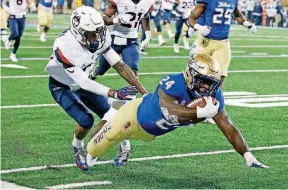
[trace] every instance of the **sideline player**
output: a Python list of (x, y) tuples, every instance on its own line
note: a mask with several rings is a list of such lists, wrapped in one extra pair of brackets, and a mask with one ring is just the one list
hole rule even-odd
[[(14, 43), (14, 47), (9, 57), (12, 61), (13, 62), (18, 62), (18, 60), (16, 57), (16, 53), (20, 45), (21, 37), (23, 33), (25, 28), (26, 14), (27, 5), (31, 8), (32, 12), (35, 8), (34, 7), (30, 7), (30, 0), (3, 0), (2, 5), (3, 9), (9, 14), (8, 22), (9, 22), (10, 33), (11, 33), (9, 37), (5, 42), (5, 49), (9, 49), (12, 44)], [(9, 3), (9, 8), (7, 5), (8, 1)]]
[(46, 42), (47, 41), (46, 38), (47, 32), (49, 31), (53, 18), (53, 6), (54, 6), (56, 2), (57, 4), (56, 0), (39, 0), (38, 9), (38, 22), (37, 31), (39, 26), (40, 29), (38, 30), (41, 30), (41, 27), (44, 27), (40, 37), (40, 41), (42, 42)]
[[(194, 125), (202, 121), (206, 118), (213, 118), (219, 128), (237, 152), (245, 158), (247, 166), (252, 167), (269, 168), (258, 161), (249, 150), (245, 141), (239, 130), (235, 126), (227, 113), (224, 106), (224, 99), (222, 91), (219, 87), (220, 85), (219, 66), (216, 59), (209, 55), (202, 54), (198, 54), (191, 58), (188, 63), (184, 73), (166, 75), (161, 79), (154, 92), (143, 97), (129, 102), (122, 106), (112, 119), (106, 123), (96, 135), (94, 135), (88, 144), (87, 151), (91, 156), (96, 157), (103, 155), (116, 144), (126, 138), (137, 139), (147, 142), (155, 140), (157, 137), (181, 127), (181, 126)], [(205, 107), (189, 108), (190, 101), (198, 101), (197, 97), (207, 102)]]
[[(176, 8), (176, 23), (175, 28), (176, 28), (174, 44), (173, 48), (175, 53), (179, 53), (179, 48), (178, 44), (179, 40), (182, 30), (183, 25), (187, 20), (191, 11), (194, 6), (194, 0), (179, 0), (179, 3), (177, 7)], [(184, 36), (183, 37), (184, 47), (185, 49), (189, 49), (189, 40), (187, 35), (186, 35)]]
[(221, 85), (223, 91), (225, 77), (227, 77), (228, 73), (228, 68), (231, 61), (231, 55), (230, 42), (228, 38), (231, 24), (232, 16), (234, 13), (235, 18), (239, 24), (243, 25), (244, 27), (248, 28), (249, 32), (254, 33), (257, 31), (256, 26), (252, 23), (246, 20), (245, 16), (241, 12), (237, 7), (238, 3), (238, 0), (196, 0), (197, 4), (195, 8), (191, 13), (188, 19), (188, 25), (198, 31), (198, 36), (190, 53), (191, 56), (196, 53), (199, 54), (209, 54), (217, 60), (220, 65)]
[[(70, 28), (62, 33), (55, 41), (53, 47), (53, 53), (45, 70), (50, 74), (49, 83), (49, 89), (54, 99), (65, 111), (70, 117), (74, 119), (77, 123), (72, 143), (76, 164), (82, 170), (88, 170), (84, 148), (84, 138), (94, 124), (94, 118), (88, 109), (92, 111), (101, 118), (105, 119), (104, 115), (110, 108), (106, 97), (110, 97), (123, 100), (129, 100), (129, 96), (134, 96), (138, 91), (142, 94), (147, 94), (146, 90), (141, 84), (131, 69), (121, 60), (119, 56), (111, 47), (111, 39), (110, 34), (104, 23), (101, 14), (93, 8), (87, 6), (83, 6), (76, 9), (71, 16), (71, 24)], [(109, 63), (119, 74), (123, 78), (132, 86), (126, 87), (119, 90), (112, 89), (92, 80), (88, 77), (95, 66), (95, 62), (101, 54), (106, 58)]]

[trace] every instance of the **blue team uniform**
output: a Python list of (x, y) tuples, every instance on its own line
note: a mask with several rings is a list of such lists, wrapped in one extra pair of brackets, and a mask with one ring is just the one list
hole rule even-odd
[(53, 0), (47, 0), (49, 1), (45, 0), (39, 0), (39, 3), (44, 6), (48, 8), (51, 8), (53, 5)]
[(211, 32), (206, 36), (205, 37), (210, 39), (217, 40), (221, 40), (228, 39), (231, 22), (234, 11), (238, 4), (238, 0), (197, 0), (197, 3), (202, 3), (206, 4), (206, 8), (205, 10), (197, 20), (197, 23), (201, 25), (206, 25), (211, 27)]
[[(187, 106), (192, 100), (196, 98), (191, 96), (188, 92), (188, 88), (187, 88), (183, 74), (179, 73), (180, 74), (171, 74), (166, 76), (162, 78), (155, 90), (154, 93), (148, 95), (144, 97), (142, 102), (139, 106), (137, 112), (137, 118), (138, 122), (143, 129), (148, 133), (155, 136), (159, 136), (174, 130), (181, 126), (185, 126), (190, 125), (188, 122), (184, 123), (180, 123), (173, 121), (168, 121), (163, 114), (160, 107), (159, 102), (158, 90), (159, 88), (168, 95), (177, 99), (178, 103)], [(219, 113), (224, 107), (224, 98), (222, 90), (221, 91), (220, 87), (216, 93), (215, 98), (219, 101), (220, 105), (218, 111)]]

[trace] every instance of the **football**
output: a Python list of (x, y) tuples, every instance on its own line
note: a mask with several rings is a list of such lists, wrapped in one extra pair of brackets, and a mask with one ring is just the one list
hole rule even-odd
[[(189, 103), (188, 103), (186, 107), (191, 108), (197, 108), (198, 105), (199, 107), (204, 108), (206, 106), (206, 102), (204, 98), (205, 97), (201, 97), (193, 100)], [(215, 106), (217, 104), (217, 100), (214, 98), (212, 98), (212, 100)]]

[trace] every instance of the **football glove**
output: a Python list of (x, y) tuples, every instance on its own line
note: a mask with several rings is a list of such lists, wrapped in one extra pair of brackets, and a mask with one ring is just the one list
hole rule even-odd
[(267, 166), (258, 161), (252, 154), (251, 152), (245, 152), (247, 153), (243, 153), (245, 154), (243, 155), (246, 161), (246, 165), (247, 167), (260, 168), (269, 168), (269, 166)]
[(145, 40), (142, 41), (140, 45), (140, 49), (144, 49), (149, 43), (151, 39), (151, 31), (145, 31), (145, 36), (146, 36)]
[(118, 15), (118, 17), (114, 18), (113, 19), (113, 23), (116, 24), (116, 23), (123, 24), (129, 24), (131, 19), (131, 15), (127, 14), (123, 15)]
[(89, 79), (94, 80), (97, 78), (96, 69), (98, 68), (96, 67), (94, 68), (93, 69), (90, 73), (88, 77)]
[(11, 10), (10, 9), (7, 5), (4, 5), (3, 8), (6, 12), (8, 14), (12, 14)]
[(212, 97), (204, 97), (204, 98), (206, 102), (206, 106), (203, 108), (202, 108), (198, 106), (197, 107), (197, 118), (213, 118), (218, 112), (219, 104), (218, 100), (215, 106), (212, 99)]
[(248, 28), (248, 31), (251, 33), (256, 33), (257, 32), (257, 28), (256, 28), (255, 24), (247, 21), (244, 21), (243, 24), (244, 27)]
[(210, 33), (211, 29), (211, 27), (207, 26), (208, 25), (203, 26), (196, 23), (193, 28), (197, 30), (201, 35), (206, 36)]
[(113, 90), (112, 95), (113, 98), (121, 100), (130, 100), (134, 99), (132, 98), (134, 95), (135, 97), (138, 92), (138, 91), (135, 86), (126, 86), (128, 87), (124, 87), (118, 90)]

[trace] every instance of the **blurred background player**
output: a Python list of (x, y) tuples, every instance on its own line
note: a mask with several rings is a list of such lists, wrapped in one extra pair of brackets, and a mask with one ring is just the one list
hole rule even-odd
[(208, 0), (196, 0), (197, 4), (194, 10), (192, 11), (187, 23), (196, 30), (198, 31), (198, 35), (190, 54), (206, 54), (212, 55), (216, 59), (220, 65), (221, 85), (223, 91), (225, 77), (227, 77), (228, 73), (228, 68), (231, 61), (231, 55), (230, 42), (228, 38), (231, 24), (232, 16), (234, 14), (236, 21), (240, 24), (247, 28), (249, 32), (256, 33), (256, 26), (252, 23), (246, 20), (245, 16), (241, 12), (237, 6), (239, 1), (235, 0), (216, 0), (212, 1)]
[[(9, 37), (5, 42), (5, 49), (9, 49), (12, 44), (14, 43), (14, 47), (9, 57), (12, 61), (13, 62), (18, 62), (18, 59), (16, 58), (16, 54), (20, 44), (22, 34), (23, 34), (25, 28), (26, 14), (27, 5), (30, 6), (30, 0), (3, 0), (2, 5), (3, 9), (9, 14), (8, 22), (9, 22), (10, 33), (11, 33)], [(32, 11), (35, 11), (35, 7), (30, 7)], [(7, 5), (8, 1), (9, 3), (9, 8)]]
[[(102, 118), (106, 112), (111, 108), (106, 97), (112, 97), (116, 99), (129, 100), (128, 96), (134, 96), (138, 91), (142, 94), (148, 93), (141, 84), (131, 69), (121, 60), (119, 56), (111, 47), (111, 37), (109, 32), (103, 21), (101, 14), (93, 8), (87, 6), (83, 6), (76, 9), (71, 15), (70, 28), (62, 33), (55, 41), (53, 45), (53, 54), (45, 69), (49, 74), (49, 89), (54, 99), (65, 111), (70, 117), (74, 119), (77, 123), (72, 144), (75, 160), (78, 167), (82, 170), (88, 170), (84, 148), (84, 138), (92, 127), (94, 123), (94, 116), (90, 113), (89, 109)], [(100, 55), (104, 55), (108, 62), (117, 71), (119, 75), (127, 81), (131, 86), (116, 90), (107, 87), (91, 79), (91, 73), (95, 67), (96, 61)]]
[(174, 5), (174, 3), (177, 1), (178, 3), (178, 0), (164, 0), (162, 2), (161, 8), (163, 11), (163, 21), (165, 22), (166, 28), (168, 35), (169, 38), (173, 38), (174, 36), (174, 35), (171, 30), (171, 26), (172, 12)]
[[(176, 8), (176, 23), (175, 27), (176, 29), (174, 43), (174, 51), (175, 53), (179, 53), (179, 49), (178, 42), (182, 31), (183, 25), (187, 20), (194, 6), (194, 0), (179, 0), (179, 3), (177, 7)], [(183, 37), (184, 49), (189, 49), (189, 39), (188, 35), (185, 34)]]
[[(138, 65), (140, 61), (138, 46), (138, 29), (141, 20), (145, 31), (146, 38), (141, 44), (142, 47), (144, 47), (149, 43), (151, 39), (151, 35), (149, 17), (149, 12), (151, 7), (154, 3), (154, 0), (110, 0), (110, 3), (104, 13), (103, 18), (106, 25), (113, 25), (111, 34), (112, 40), (112, 47), (117, 53), (122, 55), (123, 60), (137, 75), (138, 69)], [(110, 67), (106, 59), (102, 56), (100, 56), (99, 65), (96, 70), (96, 75), (103, 75)]]
[[(163, 0), (155, 0), (155, 2), (152, 7), (151, 10), (150, 15), (150, 19), (152, 19), (153, 20), (156, 27), (156, 33), (158, 36), (158, 41), (159, 41), (158, 45), (161, 46), (165, 44), (166, 42), (163, 37), (162, 32), (162, 28), (160, 22), (161, 18), (161, 14), (160, 10), (161, 6)], [(142, 31), (142, 37), (141, 42), (143, 42), (146, 38), (145, 31), (143, 27), (143, 25), (141, 25)], [(140, 53), (146, 55), (148, 54), (143, 47), (140, 47)]]
[(46, 42), (47, 41), (46, 38), (47, 32), (49, 31), (53, 18), (53, 6), (57, 5), (57, 1), (55, 0), (39, 0), (38, 9), (38, 25), (37, 30), (41, 31), (40, 27), (44, 27), (40, 37), (40, 41), (42, 42)]
[(2, 0), (1, 1), (0, 14), (0, 18), (1, 24), (0, 22), (1, 30), (1, 38), (4, 44), (8, 39), (7, 28), (7, 19), (8, 15), (4, 9), (2, 7)]

